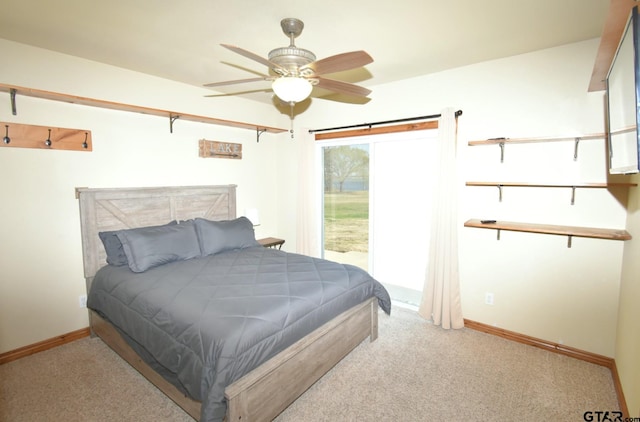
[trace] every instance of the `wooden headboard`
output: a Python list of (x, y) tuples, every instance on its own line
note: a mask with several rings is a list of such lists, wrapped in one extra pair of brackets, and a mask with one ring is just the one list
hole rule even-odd
[(165, 224), (173, 220), (181, 221), (200, 217), (212, 220), (227, 220), (236, 218), (236, 185), (214, 185), (208, 186), (160, 187), (136, 188), (112, 188), (102, 189), (76, 188), (76, 195), (79, 200), (84, 272), (88, 285), (99, 268), (106, 265), (106, 254), (98, 233), (102, 231), (108, 231)]

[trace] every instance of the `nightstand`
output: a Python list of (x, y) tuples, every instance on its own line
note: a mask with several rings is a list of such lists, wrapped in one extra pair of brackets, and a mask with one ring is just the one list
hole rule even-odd
[(276, 248), (281, 249), (282, 245), (285, 243), (285, 240), (272, 237), (267, 237), (269, 238), (264, 238), (256, 240), (262, 245), (262, 246), (270, 248)]

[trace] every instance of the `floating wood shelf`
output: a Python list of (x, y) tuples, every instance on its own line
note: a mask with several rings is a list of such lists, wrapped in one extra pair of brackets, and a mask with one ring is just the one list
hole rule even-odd
[(8, 92), (11, 96), (11, 101), (12, 111), (15, 116), (16, 108), (15, 98), (16, 94), (37, 98), (103, 108), (108, 109), (131, 112), (163, 117), (169, 119), (170, 130), (172, 131), (174, 121), (178, 119), (202, 123), (254, 130), (260, 134), (264, 132), (277, 133), (287, 132), (287, 129), (264, 126), (250, 123), (240, 122), (177, 112), (119, 103), (71, 95), (40, 90), (5, 84), (0, 84), (0, 92)]
[(583, 140), (604, 139), (605, 135), (604, 133), (596, 133), (594, 134), (569, 136), (555, 137), (542, 137), (520, 138), (496, 138), (471, 141), (467, 142), (469, 146), (487, 145), (502, 144), (500, 143), (509, 144), (532, 143), (551, 142), (568, 141)]
[(466, 183), (467, 186), (493, 186), (526, 187), (537, 187), (560, 188), (597, 188), (620, 187), (633, 187), (639, 185), (636, 183), (621, 183), (617, 182), (613, 183), (610, 182), (594, 183), (559, 184), (536, 183), (522, 182), (493, 182), (471, 181)]
[(472, 181), (466, 182), (466, 186), (484, 186), (497, 187), (499, 191), (499, 200), (502, 201), (502, 187), (531, 187), (554, 188), (569, 188), (572, 190), (571, 201), (571, 205), (574, 205), (575, 201), (575, 190), (578, 188), (585, 188), (589, 189), (596, 188), (625, 187), (632, 187), (637, 186), (637, 183), (616, 182), (590, 183), (564, 184), (531, 183), (517, 182), (493, 182)]
[(505, 137), (471, 141), (467, 142), (469, 146), (491, 145), (499, 145), (501, 150), (500, 154), (500, 163), (504, 162), (505, 145), (510, 144), (537, 143), (547, 142), (574, 141), (574, 161), (576, 161), (578, 157), (578, 147), (580, 141), (585, 140), (604, 139), (606, 135), (603, 133), (596, 133), (594, 134), (580, 135), (570, 136), (550, 137), (515, 138), (505, 138)]
[(612, 240), (630, 240), (631, 236), (628, 232), (624, 230), (584, 227), (557, 225), (539, 224), (518, 222), (498, 221), (494, 223), (483, 223), (478, 219), (471, 219), (464, 223), (464, 227), (469, 227), (498, 230), (498, 240), (500, 230), (548, 234), (568, 236), (568, 247), (571, 247), (571, 240), (572, 236), (579, 237), (594, 238)]

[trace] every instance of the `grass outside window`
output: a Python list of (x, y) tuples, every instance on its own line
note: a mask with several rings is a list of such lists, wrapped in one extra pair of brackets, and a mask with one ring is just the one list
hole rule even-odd
[(369, 206), (369, 191), (348, 191), (346, 192), (327, 192), (324, 196), (324, 228), (325, 232), (324, 241), (324, 249), (339, 252), (368, 252)]

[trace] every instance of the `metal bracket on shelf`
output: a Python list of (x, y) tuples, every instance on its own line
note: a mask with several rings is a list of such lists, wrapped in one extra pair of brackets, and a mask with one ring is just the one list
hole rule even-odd
[(578, 157), (578, 151), (579, 143), (581, 139), (580, 137), (576, 137), (574, 143), (574, 161), (577, 161)]
[(571, 189), (572, 189), (571, 200), (571, 205), (574, 205), (575, 203), (575, 198), (576, 186), (572, 186)]
[(499, 144), (500, 150), (501, 148), (500, 162), (503, 163), (504, 161), (504, 156), (505, 144), (504, 142), (500, 142)]
[(499, 202), (502, 202), (503, 192), (503, 185), (499, 185), (501, 184), (497, 185), (497, 187), (499, 191)]
[(173, 124), (179, 117), (180, 119), (180, 115), (173, 115), (171, 112), (169, 116), (170, 124), (170, 133), (173, 133)]
[(16, 92), (17, 92), (15, 88), (11, 88), (10, 91), (10, 96), (12, 112), (12, 115), (17, 115), (16, 100)]
[(256, 128), (256, 142), (259, 143), (260, 138), (261, 134), (265, 133), (267, 131), (266, 129), (262, 129)]
[(500, 239), (501, 229), (497, 229), (497, 240), (499, 241)]
[(572, 235), (568, 235), (568, 240), (567, 247), (570, 248), (571, 248), (572, 244), (572, 237), (573, 237)]

